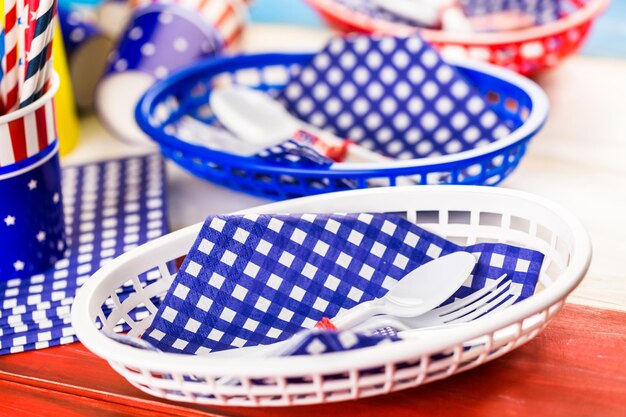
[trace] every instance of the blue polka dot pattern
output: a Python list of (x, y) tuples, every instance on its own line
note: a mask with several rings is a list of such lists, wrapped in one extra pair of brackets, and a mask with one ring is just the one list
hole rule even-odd
[(176, 70), (206, 57), (213, 56), (220, 51), (223, 45), (215, 29), (192, 11), (188, 9), (172, 4), (156, 4), (140, 8), (135, 13), (126, 33), (122, 35), (118, 45), (111, 58), (110, 64), (104, 76), (127, 71), (139, 71), (144, 72), (157, 79), (161, 79)]
[(418, 36), (400, 38), (351, 35), (344, 38), (336, 38), (291, 80), (279, 97), (290, 111), (299, 118), (319, 127), (330, 129), (339, 136), (353, 140), (364, 146), (394, 158), (406, 159), (458, 153), (491, 143), (509, 134), (513, 127), (500, 122), (498, 116), (464, 79)]
[(103, 36), (95, 21), (90, 18), (89, 14), (75, 8), (65, 6), (58, 8), (58, 15), (64, 43), (69, 60), (75, 51), (84, 43), (93, 37)]

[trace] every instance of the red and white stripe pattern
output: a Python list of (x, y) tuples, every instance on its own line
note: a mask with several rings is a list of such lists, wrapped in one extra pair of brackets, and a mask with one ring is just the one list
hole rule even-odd
[(197, 5), (189, 4), (201, 12), (206, 19), (214, 24), (225, 44), (227, 48), (233, 46), (238, 40), (244, 27), (247, 17), (247, 0), (180, 0), (183, 2), (197, 3)]
[(2, 60), (2, 67), (4, 75), (1, 84), (1, 89), (2, 99), (6, 112), (13, 110), (17, 107), (18, 102), (19, 86), (18, 37), (18, 6), (16, 0), (4, 0), (5, 26), (5, 54)]
[(205, 20), (214, 25), (227, 48), (231, 47), (237, 43), (245, 25), (248, 15), (248, 3), (252, 0), (139, 0), (136, 5), (144, 5), (154, 3), (172, 3), (181, 5), (199, 11)]
[(44, 149), (54, 142), (57, 138), (54, 104), (54, 100), (49, 100), (46, 104), (34, 111), (30, 112), (24, 116), (10, 122), (0, 124), (0, 167), (4, 167), (21, 161), (36, 154)]

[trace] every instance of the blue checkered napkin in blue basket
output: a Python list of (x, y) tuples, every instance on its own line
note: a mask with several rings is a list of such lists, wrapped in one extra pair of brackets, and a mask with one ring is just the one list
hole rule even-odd
[(339, 136), (353, 140), (366, 147), (396, 159), (408, 159), (457, 153), (488, 144), (508, 134), (514, 126), (507, 126), (474, 89), (454, 68), (444, 62), (435, 50), (417, 35), (402, 38), (390, 37), (373, 37), (362, 35), (333, 38), (324, 49), (290, 81), (279, 97), (289, 111), (299, 118), (319, 127), (329, 129)]
[[(255, 157), (267, 162), (300, 169), (307, 168), (329, 168), (335, 161), (324, 155), (314, 148), (313, 143), (316, 138), (305, 132), (297, 132), (296, 138), (287, 140), (275, 146), (267, 148), (255, 155)], [(355, 181), (346, 179), (338, 179), (336, 184), (337, 190), (345, 190), (358, 188)], [(317, 185), (321, 188), (328, 186), (327, 182), (331, 180), (325, 178), (321, 178), (317, 180), (319, 184), (311, 182), (308, 186), (313, 187)], [(291, 180), (298, 184), (298, 180), (284, 173), (281, 177), (281, 182), (288, 182)]]
[[(91, 275), (105, 263), (136, 246), (163, 235), (167, 230), (165, 199), (165, 176), (163, 158), (158, 154), (147, 155), (67, 167), (63, 168), (62, 183), (63, 199), (68, 245), (65, 258), (59, 261), (49, 271), (26, 278), (18, 278), (0, 281), (0, 355), (48, 347), (75, 341), (75, 334), (69, 321), (71, 304), (78, 289)], [(140, 282), (145, 283), (160, 278), (158, 271), (150, 271), (138, 278)], [(129, 285), (119, 291), (118, 296), (122, 301), (133, 289)], [(138, 310), (130, 314), (134, 316), (149, 315), (146, 310)]]
[(495, 279), (506, 273), (522, 299), (533, 294), (543, 257), (539, 252), (504, 244), (486, 243), (461, 247), (421, 228), (396, 214), (356, 214), (236, 215), (209, 217), (180, 269), (151, 326), (142, 337), (160, 350), (196, 354), (248, 345), (267, 344), (288, 338), (304, 328), (313, 328), (322, 317), (333, 317), (342, 309), (348, 309), (359, 303), (383, 296), (398, 280), (417, 267), (435, 258), (455, 251), (469, 251), (479, 259), (471, 277), (451, 298), (464, 297), (485, 286), (487, 279)]
[(335, 162), (318, 152), (309, 144), (296, 141), (297, 140), (289, 139), (284, 142), (272, 147), (267, 148), (258, 153), (255, 157), (263, 160), (269, 162), (289, 165), (300, 168), (313, 166), (318, 167), (328, 167)]

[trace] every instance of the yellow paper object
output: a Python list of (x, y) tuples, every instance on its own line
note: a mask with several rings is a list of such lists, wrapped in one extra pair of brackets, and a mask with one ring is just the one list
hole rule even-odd
[(58, 22), (56, 23), (53, 47), (53, 65), (60, 78), (60, 86), (55, 99), (57, 126), (61, 156), (68, 154), (77, 145), (79, 136), (79, 121), (77, 113), (69, 74), (67, 61), (61, 33)]

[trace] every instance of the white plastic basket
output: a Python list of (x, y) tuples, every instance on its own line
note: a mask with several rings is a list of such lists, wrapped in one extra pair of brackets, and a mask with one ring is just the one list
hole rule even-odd
[[(484, 242), (505, 242), (542, 251), (545, 256), (536, 293), (527, 299), (499, 312), (478, 319), (463, 327), (446, 330), (440, 337), (406, 340), (353, 351), (330, 353), (322, 357), (308, 356), (267, 358), (260, 361), (254, 358), (225, 359), (148, 351), (122, 344), (106, 336), (102, 330), (111, 331), (122, 321), (131, 326), (130, 336), (138, 336), (149, 326), (157, 308), (149, 299), (166, 293), (174, 277), (168, 270), (169, 261), (185, 255), (199, 232), (201, 224), (188, 227), (141, 246), (119, 257), (98, 271), (80, 290), (73, 305), (72, 322), (79, 338), (86, 347), (109, 362), (114, 369), (142, 391), (171, 400), (220, 405), (245, 406), (280, 406), (334, 402), (383, 394), (441, 379), (472, 368), (505, 354), (533, 338), (546, 326), (562, 306), (566, 297), (582, 279), (588, 268), (591, 257), (590, 241), (582, 225), (572, 214), (547, 200), (527, 193), (500, 188), (463, 186), (426, 186), (422, 187), (399, 187), (359, 190), (309, 197), (247, 209), (245, 213), (350, 212), (388, 212), (401, 214), (428, 230), (461, 244)], [(121, 303), (115, 294), (115, 290), (130, 280), (137, 291)], [(162, 277), (146, 285), (140, 283), (136, 276), (157, 267)], [(132, 320), (128, 313), (145, 304), (150, 314), (138, 321)], [(223, 377), (238, 377), (241, 385), (218, 385), (215, 381)], [(102, 312), (105, 303), (114, 308), (108, 317)], [(98, 316), (104, 325), (97, 325)]]

